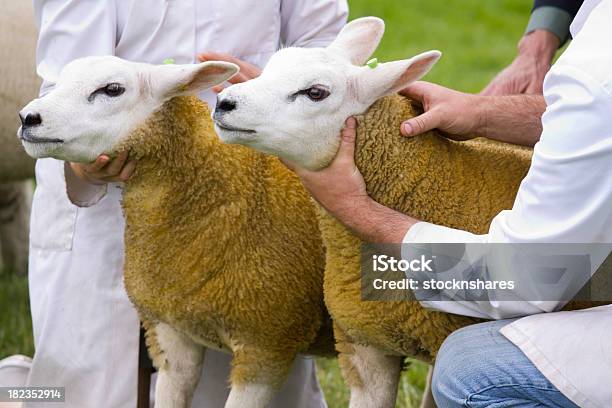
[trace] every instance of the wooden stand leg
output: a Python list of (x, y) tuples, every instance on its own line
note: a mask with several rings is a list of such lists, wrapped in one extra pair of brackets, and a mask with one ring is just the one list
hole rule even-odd
[(151, 359), (149, 357), (145, 341), (145, 334), (144, 329), (141, 328), (140, 332), (138, 373), (137, 408), (150, 408), (150, 396), (151, 376), (153, 367)]

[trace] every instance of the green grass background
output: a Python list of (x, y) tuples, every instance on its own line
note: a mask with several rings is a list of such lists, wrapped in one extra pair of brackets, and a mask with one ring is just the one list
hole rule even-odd
[(351, 18), (372, 15), (385, 19), (386, 24), (386, 33), (380, 46), (374, 55), (383, 61), (408, 58), (423, 51), (434, 49), (442, 50), (443, 56), (426, 79), (456, 89), (469, 92), (478, 92), (505, 66), (512, 61), (516, 53), (516, 45), (526, 26), (532, 2), (530, 0), (349, 0)]
[[(522, 34), (528, 18), (532, 0), (349, 0), (352, 18), (373, 15), (383, 18), (386, 23), (386, 34), (375, 55), (381, 62), (407, 58), (426, 50), (437, 49), (443, 52), (443, 57), (426, 79), (456, 89), (469, 92), (478, 92), (505, 66), (515, 57), (516, 43)], [(33, 351), (28, 301), (27, 281), (5, 271), (0, 273), (0, 358), (16, 353), (32, 355)], [(347, 406), (348, 395), (335, 360), (318, 359), (318, 375), (330, 408), (338, 408)], [(427, 369), (422, 363), (412, 363), (402, 376), (397, 407), (418, 407)]]

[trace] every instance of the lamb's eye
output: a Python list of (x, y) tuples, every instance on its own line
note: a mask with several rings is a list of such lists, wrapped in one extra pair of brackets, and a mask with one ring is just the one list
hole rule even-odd
[(298, 93), (306, 95), (307, 97), (313, 101), (317, 102), (323, 100), (329, 96), (330, 92), (326, 89), (320, 86), (313, 86), (309, 88), (301, 91)]
[(125, 92), (125, 88), (123, 87), (118, 83), (110, 83), (103, 88), (103, 92), (108, 96), (111, 97), (115, 97), (119, 96)]
[(98, 95), (103, 94), (109, 97), (113, 98), (119, 96), (125, 92), (125, 88), (118, 83), (110, 83), (96, 90), (89, 95), (88, 100), (91, 104), (95, 100)]

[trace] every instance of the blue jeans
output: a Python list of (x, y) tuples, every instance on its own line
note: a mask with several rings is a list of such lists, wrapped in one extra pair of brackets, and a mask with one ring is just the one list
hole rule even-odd
[(576, 408), (577, 406), (556, 389), (518, 348), (499, 333), (500, 329), (511, 321), (505, 320), (477, 324), (460, 329), (449, 336), (440, 349), (435, 366), (432, 384), (434, 397), (439, 408), (467, 407), (472, 408), (523, 408), (546, 407)]

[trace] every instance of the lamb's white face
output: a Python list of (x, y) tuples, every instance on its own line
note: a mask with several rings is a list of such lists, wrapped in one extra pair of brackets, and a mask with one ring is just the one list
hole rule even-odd
[(63, 160), (77, 162), (91, 162), (100, 154), (114, 152), (114, 148), (135, 128), (140, 125), (167, 100), (182, 94), (194, 94), (221, 83), (239, 71), (236, 65), (223, 62), (208, 62), (191, 65), (153, 65), (130, 62), (111, 56), (79, 58), (65, 66), (53, 90), (44, 96), (29, 103), (20, 113), (22, 124), (18, 134), (27, 153), (34, 158), (52, 157)]
[(280, 50), (270, 60), (260, 77), (250, 81), (229, 87), (220, 94), (214, 116), (217, 132), (223, 141), (245, 145), (260, 151), (276, 155), (298, 166), (310, 169), (319, 169), (326, 166), (335, 155), (339, 144), (340, 132), (347, 117), (365, 112), (369, 106), (381, 97), (396, 92), (426, 74), (440, 57), (440, 51), (427, 52), (410, 59), (379, 64), (374, 68), (364, 65), (381, 40), (384, 30), (384, 22), (378, 18), (368, 17), (353, 21), (346, 26), (332, 44), (326, 48), (288, 48)]

